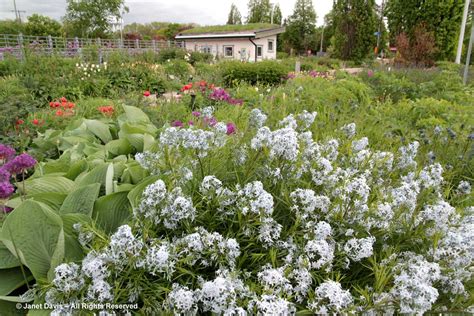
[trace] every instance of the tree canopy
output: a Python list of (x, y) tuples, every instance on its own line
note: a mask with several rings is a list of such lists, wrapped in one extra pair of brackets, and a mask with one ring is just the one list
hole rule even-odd
[(49, 36), (47, 35), (56, 36), (62, 36), (62, 25), (57, 21), (46, 16), (41, 15), (37, 14), (34, 14), (30, 16), (29, 15), (27, 23), (25, 23), (24, 30), (25, 34), (37, 36)]
[(228, 17), (227, 24), (231, 25), (242, 24), (242, 17), (240, 12), (235, 4), (233, 3), (231, 6), (231, 8)]
[(106, 37), (112, 31), (112, 24), (120, 19), (123, 11), (128, 11), (128, 8), (124, 6), (124, 0), (68, 0), (67, 3), (66, 15), (63, 17), (64, 25), (66, 32), (69, 36), (92, 37)]
[(289, 45), (298, 51), (305, 51), (316, 46), (316, 22), (317, 16), (313, 6), (312, 0), (297, 0), (294, 9), (293, 13), (288, 19), (286, 28), (285, 39)]

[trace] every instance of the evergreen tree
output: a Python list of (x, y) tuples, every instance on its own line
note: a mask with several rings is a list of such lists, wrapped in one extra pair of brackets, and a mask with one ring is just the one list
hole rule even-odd
[(250, 0), (248, 4), (249, 12), (249, 14), (247, 18), (247, 23), (270, 23), (271, 17), (271, 7), (270, 0)]
[(375, 47), (377, 38), (374, 34), (377, 30), (377, 16), (375, 10), (375, 0), (337, 0), (334, 4), (333, 11), (334, 35), (332, 39), (333, 53), (335, 57), (347, 60), (351, 60), (360, 61), (370, 55)]
[(312, 0), (297, 0), (294, 9), (293, 13), (288, 19), (285, 35), (284, 37), (287, 42), (287, 45), (295, 49), (299, 52), (305, 51), (309, 49), (316, 49), (316, 22), (317, 16), (313, 6)]
[(240, 12), (235, 4), (232, 4), (231, 7), (228, 17), (228, 19), (227, 24), (232, 25), (238, 24), (242, 24), (242, 20)]
[(391, 43), (394, 43), (397, 36), (402, 33), (406, 33), (409, 38), (413, 40), (415, 31), (419, 25), (425, 25), (428, 31), (433, 33), (437, 50), (437, 59), (446, 59), (452, 57), (455, 53), (457, 45), (460, 24), (462, 19), (463, 5), (464, 1), (458, 0), (449, 1), (429, 0), (424, 1), (402, 0), (388, 0), (385, 12), (388, 19), (388, 23)]

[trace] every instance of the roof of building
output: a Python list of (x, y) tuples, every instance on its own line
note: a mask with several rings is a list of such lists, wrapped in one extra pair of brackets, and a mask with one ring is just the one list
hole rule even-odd
[(184, 31), (177, 35), (175, 39), (188, 39), (211, 38), (237, 38), (248, 37), (259, 38), (279, 34), (284, 32), (286, 28), (279, 25), (260, 23), (255, 24), (209, 26), (195, 28)]

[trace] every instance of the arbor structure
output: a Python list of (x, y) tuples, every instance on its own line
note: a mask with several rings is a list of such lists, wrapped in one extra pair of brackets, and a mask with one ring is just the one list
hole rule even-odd
[(286, 32), (284, 38), (290, 46), (299, 52), (305, 51), (309, 49), (315, 49), (317, 45), (316, 31), (316, 22), (317, 16), (313, 6), (312, 0), (297, 0), (294, 9), (293, 14), (287, 19)]
[(227, 24), (232, 25), (238, 24), (242, 24), (242, 19), (241, 14), (236, 5), (233, 3), (231, 6), (231, 8), (228, 17)]
[(106, 37), (112, 29), (113, 22), (119, 20), (124, 12), (128, 11), (128, 8), (124, 6), (124, 0), (68, 0), (67, 4), (66, 14), (63, 19), (65, 30), (68, 36), (93, 37)]
[(434, 33), (434, 39), (437, 50), (436, 59), (447, 59), (454, 56), (459, 33), (459, 26), (461, 23), (463, 11), (463, 0), (442, 1), (436, 0), (417, 1), (409, 0), (388, 0), (385, 12), (387, 16), (391, 42), (394, 43), (399, 34), (404, 33), (411, 39), (414, 39), (415, 31), (421, 24), (425, 25), (428, 31)]
[(336, 57), (346, 60), (354, 60), (359, 61), (365, 58), (371, 54), (376, 45), (377, 19), (377, 15), (375, 11), (375, 0), (335, 0), (332, 15), (334, 27), (334, 35), (332, 39), (333, 53)]

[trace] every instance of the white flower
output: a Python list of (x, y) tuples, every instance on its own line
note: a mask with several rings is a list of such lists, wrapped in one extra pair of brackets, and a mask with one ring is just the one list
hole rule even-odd
[(257, 315), (279, 316), (286, 315), (284, 316), (291, 315), (295, 315), (296, 309), (292, 303), (282, 298), (278, 297), (274, 295), (262, 295), (261, 298), (251, 303), (251, 304), (256, 306), (257, 311)]
[(352, 304), (353, 300), (351, 295), (349, 291), (343, 290), (341, 284), (338, 282), (332, 281), (330, 280), (323, 283), (318, 286), (315, 290), (315, 298), (308, 302), (308, 306), (311, 310), (317, 314), (341, 313)]
[(354, 123), (349, 123), (351, 124), (347, 124), (342, 127), (341, 130), (345, 133), (348, 138), (353, 138), (355, 136), (356, 132), (356, 124)]
[(258, 109), (254, 109), (250, 112), (249, 121), (249, 125), (256, 128), (261, 128), (265, 123), (267, 119), (267, 115), (262, 112), (262, 111)]
[(362, 239), (353, 238), (347, 241), (344, 246), (344, 250), (349, 258), (356, 262), (362, 259), (370, 257), (373, 253), (373, 244), (375, 241), (375, 237), (371, 237), (361, 238)]
[(80, 268), (77, 264), (73, 263), (67, 264), (65, 263), (60, 265), (55, 268), (55, 276), (52, 282), (58, 292), (59, 291), (68, 294), (72, 292), (76, 292), (80, 291), (83, 287), (85, 283), (84, 279), (81, 272)]
[(457, 188), (457, 193), (463, 195), (469, 195), (471, 192), (471, 186), (469, 182), (465, 181), (460, 181), (460, 182)]
[(175, 315), (183, 315), (181, 314), (189, 315), (187, 314), (194, 315), (197, 313), (197, 300), (194, 294), (194, 292), (187, 287), (174, 283), (172, 287), (172, 291), (168, 294), (167, 301), (171, 310), (174, 311)]
[(258, 280), (263, 286), (265, 290), (277, 295), (283, 294), (290, 295), (292, 291), (292, 287), (290, 282), (284, 275), (284, 266), (276, 269), (267, 267), (263, 270), (257, 274)]
[(368, 146), (369, 142), (367, 137), (363, 137), (362, 139), (356, 140), (352, 142), (352, 149), (354, 152), (358, 152), (363, 150)]

